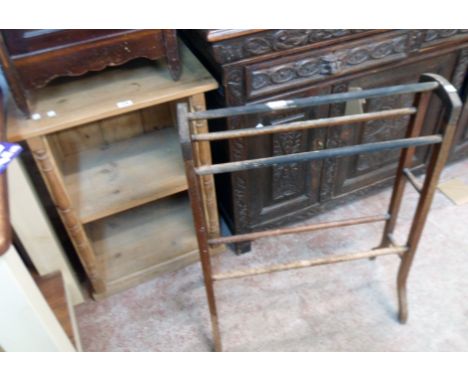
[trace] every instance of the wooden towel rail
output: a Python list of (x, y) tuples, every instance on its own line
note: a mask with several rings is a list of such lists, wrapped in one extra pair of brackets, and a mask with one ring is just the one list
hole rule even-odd
[[(397, 278), (397, 285), (400, 323), (406, 322), (408, 314), (406, 291), (406, 282), (430, 207), (440, 174), (447, 159), (462, 105), (455, 88), (441, 76), (434, 74), (422, 74), (418, 83), (386, 87), (334, 94), (197, 112), (189, 112), (186, 104), (178, 104), (178, 125), (193, 215), (211, 319), (215, 351), (222, 351), (220, 330), (213, 282), (223, 280), (322, 265), (395, 254), (400, 256), (401, 261)], [(400, 148), (401, 152), (389, 207), (386, 214), (292, 227), (287, 227), (224, 237), (209, 237), (205, 202), (202, 191), (203, 177), (207, 175), (251, 170), (274, 165), (348, 156)], [(213, 275), (210, 254), (212, 247), (221, 244), (234, 243), (266, 237), (306, 232), (385, 221), (381, 242), (378, 247), (368, 251), (331, 256), (251, 269), (236, 270)], [(261, 135), (331, 126), (337, 126), (379, 119), (400, 117), (406, 115), (411, 115), (405, 138), (357, 145), (233, 162), (195, 166), (199, 161), (199, 145), (222, 139), (250, 138)], [(303, 109), (318, 105), (347, 102), (346, 101), (415, 93), (414, 107), (289, 123), (272, 126), (249, 127), (233, 131), (226, 131), (196, 134), (195, 121), (246, 115), (257, 113), (268, 113), (293, 109)], [(398, 245), (393, 238), (393, 234), (402, 200), (406, 179), (421, 194), (405, 245)], [(443, 123), (436, 135), (420, 136), (431, 94), (438, 96), (445, 107)], [(430, 145), (432, 148), (423, 184), (419, 183), (410, 170), (416, 146)]]

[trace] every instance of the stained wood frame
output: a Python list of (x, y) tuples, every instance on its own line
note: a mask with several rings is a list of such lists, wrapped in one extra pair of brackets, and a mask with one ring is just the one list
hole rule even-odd
[[(400, 322), (405, 323), (408, 316), (406, 285), (412, 262), (421, 236), (440, 175), (448, 156), (461, 110), (462, 104), (454, 86), (441, 76), (434, 74), (422, 74), (418, 83), (304, 98), (198, 112), (189, 110), (186, 104), (178, 104), (178, 125), (192, 209), (212, 326), (215, 351), (223, 350), (214, 290), (214, 281), (244, 277), (267, 273), (361, 259), (393, 254), (399, 255), (401, 259), (397, 280)], [(249, 170), (272, 165), (329, 158), (333, 158), (397, 148), (402, 149), (388, 212), (379, 216), (370, 216), (298, 227), (277, 229), (223, 237), (214, 237), (210, 234), (205, 212), (207, 208), (203, 190), (204, 179), (215, 174)], [(386, 221), (380, 245), (372, 250), (317, 259), (307, 260), (260, 268), (240, 270), (216, 274), (212, 272), (211, 257), (213, 246), (228, 243), (234, 243), (266, 237), (376, 222)], [(401, 115), (411, 115), (405, 139), (401, 139), (329, 149), (234, 162), (214, 164), (199, 160), (199, 147), (213, 140), (243, 138), (272, 133), (329, 126), (393, 117)], [(350, 100), (416, 93), (414, 108), (399, 109), (326, 119), (305, 121), (275, 126), (270, 126), (212, 133), (198, 133), (196, 124), (203, 120), (310, 107), (318, 105), (345, 102)], [(397, 245), (392, 238), (402, 200), (406, 179), (421, 194), (405, 245)], [(420, 136), (424, 120), (432, 93), (436, 94), (445, 106), (443, 125), (438, 135)], [(432, 149), (423, 186), (419, 185), (410, 169), (416, 146), (431, 145)]]

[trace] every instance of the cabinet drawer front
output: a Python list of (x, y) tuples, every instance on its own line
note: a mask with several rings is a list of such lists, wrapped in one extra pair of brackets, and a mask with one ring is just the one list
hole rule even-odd
[(325, 45), (335, 44), (352, 39), (361, 38), (371, 34), (375, 34), (382, 33), (382, 30), (336, 29), (272, 29), (259, 32), (236, 38), (232, 38), (212, 44), (212, 54), (215, 61), (220, 64), (230, 63), (242, 60), (256, 58), (261, 56), (264, 59), (272, 58), (280, 53), (305, 48), (310, 49)]
[(366, 69), (405, 58), (412, 48), (411, 31), (399, 31), (379, 37), (377, 42), (375, 37), (362, 41), (345, 44), (338, 47), (319, 50), (287, 57), (265, 63), (256, 64), (246, 67), (247, 98), (251, 99), (286, 90), (292, 88), (301, 87), (316, 82), (325, 80), (332, 77)]
[(62, 47), (81, 43), (120, 34), (127, 32), (131, 32), (131, 30), (118, 30), (100, 29), (96, 30), (88, 29), (61, 30), (57, 29), (31, 29), (29, 30), (24, 29), (4, 30), (3, 36), (10, 54), (15, 55), (34, 53), (45, 50), (57, 49)]
[(421, 30), (415, 33), (415, 39), (421, 39), (421, 47), (424, 48), (431, 47), (435, 45), (443, 43), (448, 41), (453, 42), (460, 42), (468, 39), (468, 29), (429, 29), (427, 30)]

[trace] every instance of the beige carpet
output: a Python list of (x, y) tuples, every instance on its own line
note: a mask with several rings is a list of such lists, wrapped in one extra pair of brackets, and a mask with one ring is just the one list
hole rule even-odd
[[(438, 191), (409, 279), (409, 319), (406, 325), (399, 324), (396, 318), (397, 310), (395, 280), (399, 261), (397, 257), (381, 257), (374, 261), (366, 260), (220, 282), (216, 287), (224, 346), (226, 351), (468, 351), (468, 204), (457, 206)], [(208, 314), (200, 267), (196, 264), (179, 271), (168, 274), (99, 302), (90, 301), (76, 308), (84, 351), (211, 351), (211, 338)], [(252, 253), (238, 257), (225, 252), (215, 266), (220, 269), (266, 263), (275, 263), (371, 248), (379, 242), (382, 223), (262, 240), (255, 243)], [(315, 222), (380, 213), (386, 210), (390, 194), (388, 190), (349, 204), (311, 220)], [(414, 209), (417, 194), (408, 185), (397, 238), (403, 238)], [(468, 160), (447, 167), (442, 177), (446, 180), (457, 177), (468, 181)]]

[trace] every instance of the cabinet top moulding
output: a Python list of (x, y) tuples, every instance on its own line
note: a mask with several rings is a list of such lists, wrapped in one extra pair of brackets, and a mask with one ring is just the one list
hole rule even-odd
[(23, 117), (10, 98), (8, 109), (7, 132), (9, 141), (19, 141), (56, 132), (113, 116), (206, 92), (217, 88), (218, 84), (185, 45), (181, 43), (182, 73), (180, 80), (173, 81), (164, 63), (154, 63), (138, 67), (122, 67), (102, 72), (88, 77), (51, 85), (36, 92), (37, 101), (36, 108), (33, 113), (41, 117), (37, 119), (27, 119)]

